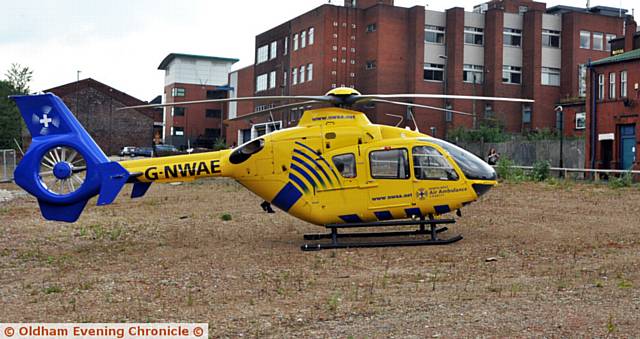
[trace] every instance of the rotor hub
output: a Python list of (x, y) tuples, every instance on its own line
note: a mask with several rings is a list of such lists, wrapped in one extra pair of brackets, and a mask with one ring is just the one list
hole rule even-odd
[(72, 169), (71, 164), (70, 164), (66, 162), (62, 161), (55, 164), (53, 169), (53, 173), (56, 178), (62, 180), (71, 177), (72, 173)]

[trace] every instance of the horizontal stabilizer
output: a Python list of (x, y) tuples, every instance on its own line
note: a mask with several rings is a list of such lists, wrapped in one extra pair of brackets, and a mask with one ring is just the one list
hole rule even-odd
[(151, 182), (136, 182), (138, 183), (134, 183), (131, 195), (131, 198), (136, 198), (144, 196), (148, 190), (151, 185)]
[(39, 199), (38, 200), (42, 215), (44, 218), (49, 220), (69, 222), (76, 222), (85, 207), (88, 200), (81, 200), (72, 204), (62, 205), (51, 204)]
[(127, 181), (130, 175), (128, 171), (117, 162), (110, 162), (106, 163), (103, 163), (98, 166), (101, 178), (101, 185), (97, 205), (106, 205), (112, 203), (115, 199), (120, 191)]

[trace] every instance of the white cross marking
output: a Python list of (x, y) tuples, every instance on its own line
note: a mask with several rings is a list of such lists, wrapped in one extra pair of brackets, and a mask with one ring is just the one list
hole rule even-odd
[(44, 124), (45, 129), (46, 128), (48, 128), (49, 123), (52, 122), (52, 119), (48, 117), (46, 113), (44, 113), (43, 116), (43, 118), (38, 121), (42, 124)]

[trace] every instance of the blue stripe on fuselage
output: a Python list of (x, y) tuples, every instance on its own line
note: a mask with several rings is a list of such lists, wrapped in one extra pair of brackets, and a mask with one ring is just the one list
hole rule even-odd
[(291, 183), (287, 183), (277, 194), (274, 198), (271, 203), (275, 205), (284, 211), (288, 211), (302, 196), (302, 193)]

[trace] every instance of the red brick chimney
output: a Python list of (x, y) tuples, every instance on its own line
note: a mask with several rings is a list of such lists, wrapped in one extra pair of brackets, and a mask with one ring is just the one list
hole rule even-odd
[(637, 29), (637, 25), (635, 21), (632, 16), (627, 16), (625, 20), (624, 45), (624, 51), (626, 52), (630, 51), (634, 49), (634, 33), (635, 35)]

